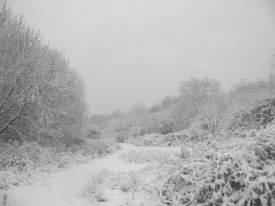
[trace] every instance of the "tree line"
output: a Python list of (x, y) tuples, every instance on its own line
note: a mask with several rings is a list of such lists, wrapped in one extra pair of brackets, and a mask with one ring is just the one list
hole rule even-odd
[(261, 80), (253, 82), (242, 82), (236, 85), (229, 91), (224, 92), (220, 82), (214, 79), (204, 78), (193, 78), (180, 83), (178, 96), (168, 96), (158, 103), (148, 108), (142, 105), (136, 105), (129, 112), (124, 112), (117, 110), (109, 115), (94, 115), (90, 117), (90, 122), (93, 126), (92, 130), (101, 130), (110, 134), (116, 133), (121, 136), (122, 134), (126, 138), (130, 136), (138, 136), (151, 133), (161, 133), (165, 134), (190, 128), (199, 128), (210, 133), (214, 133), (221, 129), (225, 129), (230, 124), (229, 120), (237, 111), (243, 108), (247, 108), (251, 105), (262, 99), (275, 97), (275, 69), (273, 69), (269, 79)]

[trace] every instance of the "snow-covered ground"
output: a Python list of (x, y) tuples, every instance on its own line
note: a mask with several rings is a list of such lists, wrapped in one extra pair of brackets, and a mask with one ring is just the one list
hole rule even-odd
[[(33, 185), (29, 186), (15, 187), (8, 191), (7, 196), (7, 206), (87, 206), (91, 205), (87, 198), (83, 196), (83, 192), (92, 176), (97, 175), (104, 171), (115, 173), (130, 173), (134, 171), (137, 171), (145, 167), (149, 163), (134, 164), (136, 163), (129, 163), (120, 156), (127, 154), (131, 151), (138, 151), (142, 152), (146, 150), (149, 151), (153, 150), (162, 151), (175, 151), (175, 148), (153, 148), (137, 147), (127, 144), (121, 144), (121, 151), (104, 158), (96, 160), (92, 163), (70, 168), (60, 172), (52, 174), (51, 176), (43, 180), (39, 181)], [(108, 205), (112, 206), (120, 205), (122, 200), (119, 191), (113, 191), (106, 189), (106, 195), (109, 196), (108, 201), (103, 204)]]

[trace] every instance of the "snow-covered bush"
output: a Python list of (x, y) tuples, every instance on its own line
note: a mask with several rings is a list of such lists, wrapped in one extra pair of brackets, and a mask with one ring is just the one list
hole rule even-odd
[(266, 99), (262, 100), (255, 105), (251, 108), (247, 108), (246, 110), (239, 111), (235, 113), (229, 126), (230, 130), (235, 130), (239, 128), (253, 129), (254, 128), (260, 128), (261, 126), (266, 127), (267, 124), (271, 122), (275, 119), (275, 97), (274, 99), (270, 98), (272, 99)]
[(0, 147), (1, 154), (0, 155), (0, 189), (6, 188), (11, 185), (26, 184), (30, 183), (35, 176), (38, 175), (62, 168), (67, 167), (74, 164), (84, 163), (92, 160), (93, 158), (104, 155), (111, 152), (110, 143), (98, 140), (93, 141), (79, 144), (72, 145), (69, 147), (51, 148), (53, 147), (43, 147), (35, 142), (31, 143), (27, 143), (22, 145), (16, 142), (12, 143), (4, 144)]
[(180, 205), (185, 206), (189, 205), (220, 206), (226, 205), (255, 206), (264, 205), (271, 206), (275, 204), (275, 171), (274, 167), (275, 163), (275, 143), (274, 136), (270, 136), (262, 135), (255, 140), (250, 142), (246, 141), (246, 145), (236, 145), (232, 148), (225, 149), (219, 151), (215, 150), (211, 150), (199, 159), (186, 163), (185, 161), (180, 170), (176, 173), (168, 178), (163, 187), (162, 192), (162, 199), (164, 204), (169, 205)]

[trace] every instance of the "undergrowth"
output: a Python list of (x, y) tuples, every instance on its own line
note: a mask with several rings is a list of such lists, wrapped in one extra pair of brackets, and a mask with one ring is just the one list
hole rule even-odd
[(274, 133), (271, 135), (262, 135), (255, 138), (248, 139), (241, 144), (238, 141), (231, 145), (218, 147), (208, 151), (205, 151), (204, 155), (197, 156), (197, 158), (185, 159), (176, 173), (170, 175), (165, 182), (161, 191), (161, 196), (162, 202), (166, 205), (172, 205), (187, 206), (192, 205), (215, 206), (231, 206), (235, 205), (246, 206), (270, 206), (275, 205), (275, 142)]
[(97, 140), (92, 140), (94, 141), (85, 142), (85, 144), (81, 144), (69, 146), (59, 147), (43, 147), (38, 144), (34, 142), (21, 145), (17, 143), (11, 143), (0, 145), (0, 189), (8, 189), (11, 185), (15, 186), (23, 184), (30, 184), (35, 178), (48, 173), (59, 169), (68, 167), (72, 165), (85, 163), (111, 152), (112, 148), (108, 142)]
[[(174, 147), (142, 147), (124, 154), (120, 158), (129, 163), (141, 164), (148, 163), (145, 167), (140, 170), (129, 173), (109, 173), (98, 178), (90, 184), (90, 193), (94, 199), (103, 200), (105, 192), (109, 190), (114, 191), (116, 195), (122, 196), (129, 205), (175, 206), (191, 206), (195, 205), (202, 206), (275, 206), (275, 126), (273, 130), (267, 129), (257, 132), (257, 135), (245, 138), (229, 137), (224, 136), (217, 140), (186, 142), (179, 151)], [(100, 190), (103, 185), (103, 192)], [(102, 183), (97, 181), (102, 179)], [(174, 155), (171, 151), (175, 151)]]
[(123, 159), (129, 163), (140, 163), (140, 164), (144, 163), (163, 162), (170, 162), (175, 161), (176, 157), (171, 154), (171, 151), (152, 150), (148, 150), (149, 149), (142, 151), (143, 150), (136, 151), (134, 150), (127, 153), (121, 155), (120, 158)]

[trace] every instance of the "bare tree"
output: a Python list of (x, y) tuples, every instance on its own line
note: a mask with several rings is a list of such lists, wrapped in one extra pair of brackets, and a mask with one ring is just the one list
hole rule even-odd
[(9, 9), (3, 4), (1, 9), (0, 18), (0, 70), (1, 74), (0, 85), (0, 136), (2, 140), (6, 141), (10, 139), (15, 139), (21, 142), (40, 139), (45, 136), (55, 136), (58, 134), (61, 136), (76, 135), (75, 132), (79, 130), (85, 109), (84, 96), (84, 88), (81, 80), (75, 72), (70, 69), (68, 60), (59, 52), (42, 45), (39, 33), (30, 28), (23, 19), (14, 17)]
[(178, 103), (174, 109), (173, 115), (177, 123), (180, 128), (185, 128), (189, 126), (198, 113), (200, 109), (207, 105), (211, 105), (216, 104), (218, 100), (221, 96), (222, 92), (220, 83), (215, 80), (207, 79), (208, 78), (202, 79), (195, 79), (195, 78), (181, 83), (180, 88), (180, 95)]

